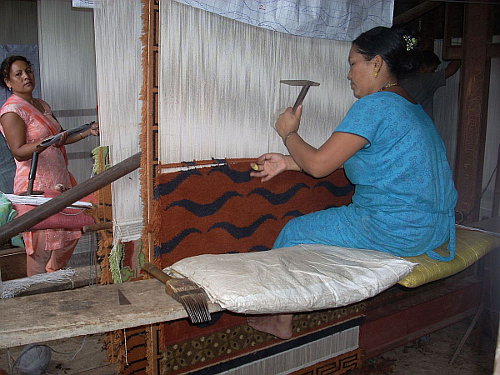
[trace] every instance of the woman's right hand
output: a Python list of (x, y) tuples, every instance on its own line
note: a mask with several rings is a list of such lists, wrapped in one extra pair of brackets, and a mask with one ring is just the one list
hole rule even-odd
[(277, 175), (287, 170), (288, 170), (288, 163), (287, 156), (279, 153), (266, 153), (259, 157), (256, 163), (251, 163), (251, 168), (254, 170), (249, 174), (253, 177), (261, 178), (261, 181), (264, 182), (268, 181)]
[(287, 108), (284, 112), (280, 114), (275, 124), (275, 128), (280, 137), (285, 141), (287, 135), (291, 133), (297, 132), (299, 128), (302, 112), (302, 105), (300, 105), (294, 113), (291, 107)]

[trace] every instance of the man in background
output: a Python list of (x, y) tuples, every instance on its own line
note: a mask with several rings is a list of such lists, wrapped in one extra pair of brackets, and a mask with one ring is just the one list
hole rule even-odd
[(445, 69), (435, 71), (442, 62), (434, 52), (428, 50), (420, 51), (419, 58), (420, 63), (418, 71), (409, 75), (400, 80), (401, 85), (423, 108), (428, 115), (433, 119), (433, 99), (435, 91), (439, 88), (446, 85), (446, 80), (457, 72), (461, 64), (461, 60), (453, 60), (449, 62)]

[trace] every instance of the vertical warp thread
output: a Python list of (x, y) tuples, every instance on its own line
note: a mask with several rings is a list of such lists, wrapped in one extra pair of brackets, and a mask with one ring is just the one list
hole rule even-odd
[(230, 157), (253, 157), (269, 151), (286, 151), (273, 128), (276, 117), (285, 107), (293, 105), (301, 87), (291, 87), (278, 83), (282, 79), (307, 79), (320, 82), (321, 86), (311, 88), (304, 103), (304, 112), (300, 133), (311, 144), (318, 147), (330, 136), (354, 100), (347, 79), (348, 66), (347, 59), (350, 43), (329, 40), (298, 37), (262, 29), (232, 20), (175, 2), (161, 2), (160, 7), (160, 23), (161, 37), (159, 91), (159, 153), (162, 163)]
[[(142, 82), (142, 69), (148, 69), (141, 66), (141, 37), (142, 29), (141, 6), (140, 0), (117, 1), (111, 0), (102, 0), (98, 7), (94, 9), (94, 18), (97, 80), (99, 115), (102, 144), (110, 146), (110, 158), (113, 165), (140, 151), (139, 139), (141, 119), (142, 103), (139, 99)], [(142, 231), (142, 206), (140, 188), (139, 171), (135, 170), (112, 184), (112, 194), (113, 218), (117, 225), (121, 225), (123, 237), (114, 240), (132, 241), (140, 238)]]

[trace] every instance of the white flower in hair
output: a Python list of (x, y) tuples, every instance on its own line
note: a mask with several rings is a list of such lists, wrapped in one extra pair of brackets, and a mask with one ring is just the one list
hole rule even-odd
[(409, 51), (413, 50), (416, 46), (418, 44), (418, 40), (416, 38), (409, 35), (403, 35), (403, 38), (406, 44), (406, 50)]

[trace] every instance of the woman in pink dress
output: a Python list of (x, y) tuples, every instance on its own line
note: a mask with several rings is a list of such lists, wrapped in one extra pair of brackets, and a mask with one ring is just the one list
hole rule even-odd
[[(0, 128), (15, 159), (16, 165), (16, 174), (14, 180), (14, 194), (19, 194), (27, 191), (32, 155), (36, 150), (39, 154), (36, 178), (34, 182), (33, 190), (62, 190), (68, 189), (77, 184), (75, 180), (68, 170), (66, 151), (64, 145), (77, 142), (91, 135), (98, 135), (98, 125), (94, 124), (92, 128), (81, 133), (67, 137), (63, 135), (58, 143), (52, 146), (44, 147), (40, 145), (43, 140), (59, 133), (63, 130), (61, 126), (53, 115), (50, 106), (44, 101), (32, 96), (35, 85), (34, 73), (29, 61), (24, 56), (10, 56), (3, 61), (0, 67), (1, 78), (0, 83), (13, 93), (0, 109)], [(81, 235), (80, 231), (56, 230), (41, 230), (23, 233), (27, 256), (27, 276), (47, 272), (53, 272), (66, 266)]]

